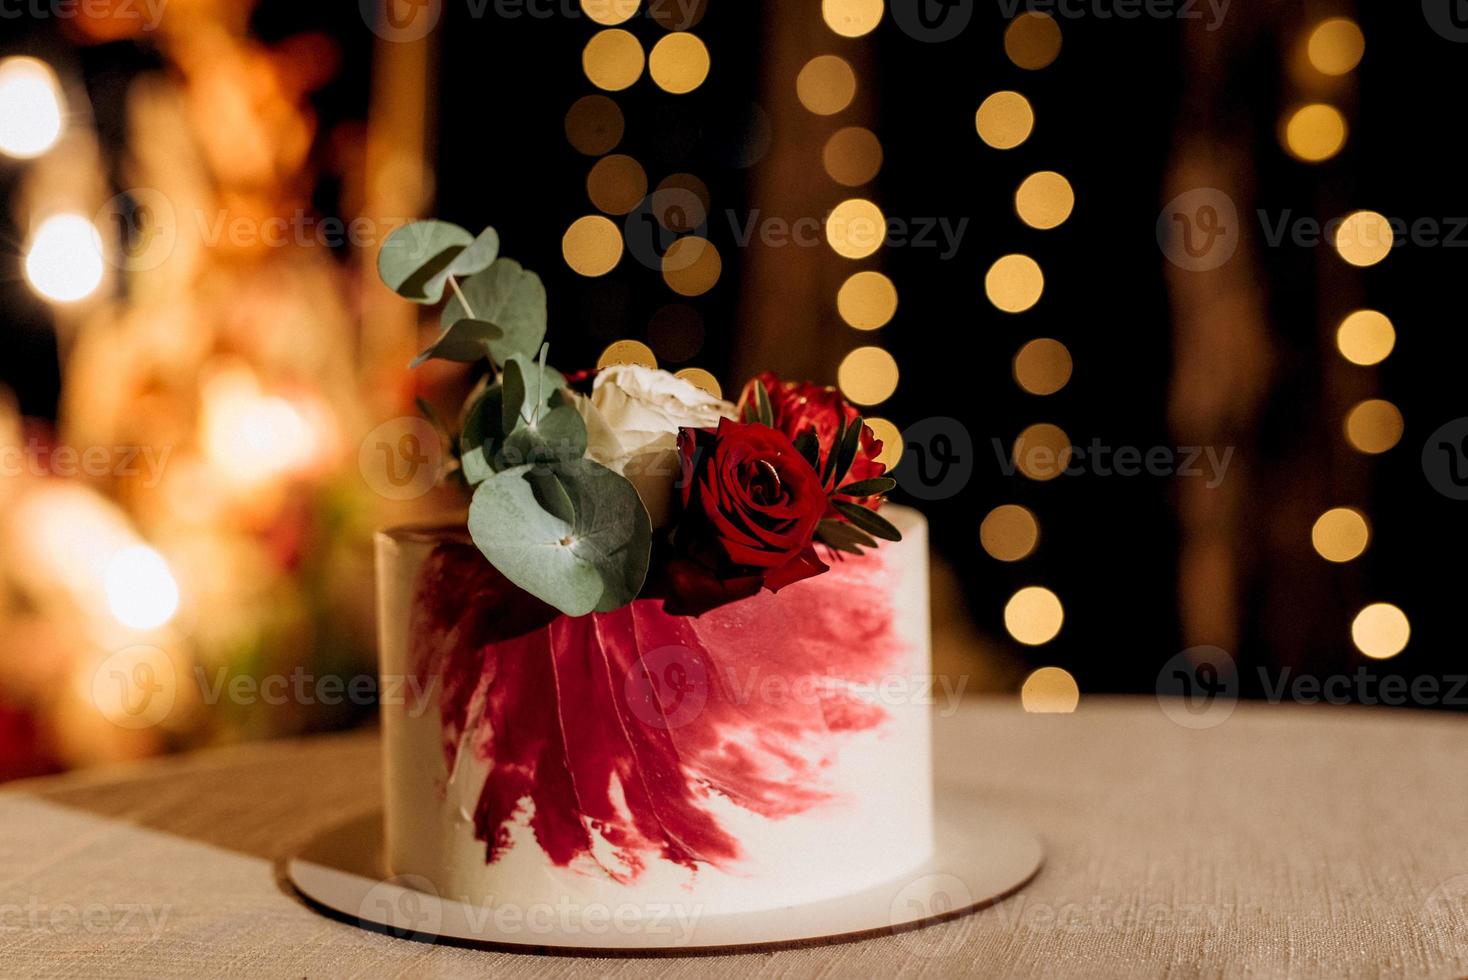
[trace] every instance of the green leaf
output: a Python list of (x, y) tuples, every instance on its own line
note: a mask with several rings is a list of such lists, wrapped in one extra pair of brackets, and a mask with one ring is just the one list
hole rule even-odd
[(768, 391), (761, 379), (756, 379), (755, 386), (757, 413), (757, 421), (769, 427), (774, 427), (774, 419)]
[(492, 462), (493, 450), (504, 437), (499, 425), (502, 392), (499, 385), (489, 385), (471, 400), (465, 413), (459, 443), (462, 471), (467, 482), (472, 486), (482, 482), (494, 473)]
[(835, 444), (836, 450), (836, 465), (834, 471), (835, 478), (834, 484), (839, 486), (848, 473), (860, 448), (860, 441), (865, 422), (858, 416), (845, 429)]
[(838, 426), (832, 444), (831, 450), (827, 456), (825, 466), (821, 472), (822, 481), (823, 485), (832, 484), (839, 453), (839, 449), (843, 443), (846, 430), (844, 419), (838, 419)]
[(838, 492), (855, 498), (859, 498), (886, 494), (897, 486), (896, 480), (885, 477), (879, 477), (851, 483), (839, 488)]
[(863, 554), (863, 548), (878, 548), (878, 542), (860, 529), (839, 521), (824, 519), (818, 525), (815, 537), (829, 546), (838, 550), (857, 555)]
[(902, 537), (900, 531), (887, 520), (868, 508), (847, 501), (835, 500), (832, 502), (837, 511), (854, 526), (878, 538), (890, 541), (900, 541)]
[(378, 254), (378, 272), (384, 283), (403, 297), (421, 303), (435, 303), (440, 299), (450, 266), (475, 240), (465, 229), (451, 223), (439, 221), (422, 221), (409, 223), (393, 231), (382, 244)]
[(460, 290), (469, 304), (467, 309), (457, 295), (450, 296), (440, 319), (446, 329), (466, 318), (488, 322), (500, 329), (502, 335), (489, 343), (490, 357), (501, 365), (514, 355), (533, 356), (539, 349), (546, 332), (547, 317), (545, 289), (539, 277), (511, 259), (500, 258), (486, 269), (460, 282)]
[[(510, 581), (570, 616), (618, 609), (634, 599), (645, 580), (651, 549), (651, 522), (631, 482), (591, 460), (561, 461), (549, 467), (517, 467), (501, 471), (479, 485), (470, 507), (469, 531), (479, 549)], [(551, 478), (564, 492), (564, 497), (552, 494)]]
[(504, 392), (502, 406), (502, 432), (509, 433), (547, 410), (555, 400), (559, 404), (558, 394), (567, 385), (564, 376), (559, 372), (522, 354), (515, 354), (506, 359), (501, 381)]
[(503, 331), (495, 325), (486, 321), (471, 319), (461, 319), (455, 323), (430, 346), (418, 355), (409, 367), (415, 368), (430, 359), (469, 363), (488, 357), (493, 359), (494, 344), (504, 337)]
[(820, 451), (819, 440), (813, 428), (807, 428), (798, 435), (793, 442), (796, 449), (810, 464), (813, 470), (820, 472)]
[(554, 461), (579, 459), (585, 455), (588, 444), (587, 430), (583, 418), (575, 408), (567, 405), (542, 412), (536, 422), (524, 421), (505, 438), (503, 446), (496, 455), (496, 469), (503, 469), (528, 463), (541, 464)]

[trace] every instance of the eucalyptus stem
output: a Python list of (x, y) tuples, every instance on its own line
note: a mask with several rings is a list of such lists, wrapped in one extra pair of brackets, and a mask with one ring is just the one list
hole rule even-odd
[[(447, 281), (454, 294), (463, 307), (468, 317), (472, 319), (478, 319), (471, 305), (463, 293), (455, 276), (449, 275)], [(497, 382), (500, 377), (500, 369), (492, 357), (486, 354), (486, 358), (489, 362), (492, 374)]]

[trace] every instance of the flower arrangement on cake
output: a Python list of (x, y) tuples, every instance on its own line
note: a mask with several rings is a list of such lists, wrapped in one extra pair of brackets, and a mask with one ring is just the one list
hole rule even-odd
[(878, 458), (883, 445), (835, 389), (763, 374), (747, 383), (736, 407), (663, 370), (628, 364), (596, 372), (588, 394), (579, 392), (548, 363), (546, 291), (537, 275), (499, 253), (499, 237), (492, 227), (475, 236), (451, 223), (425, 220), (398, 228), (379, 252), (379, 274), (399, 295), (418, 303), (444, 303), (441, 336), (415, 360), (488, 361), (490, 373), (465, 406), (458, 433), (445, 433), (463, 481), (474, 492), (467, 525), (478, 549), (512, 584), (568, 616), (617, 610), (641, 595), (662, 595), (667, 612), (696, 615), (767, 589), (772, 592), (828, 570), (815, 545), (856, 555), (902, 534), (876, 511), (894, 485)]
[(377, 537), (383, 682), (406, 676), (436, 711), (384, 703), (388, 867), (426, 878), (439, 893), (474, 901), (509, 895), (520, 901), (705, 899), (721, 910), (755, 909), (848, 893), (915, 867), (932, 852), (928, 703), (891, 694), (892, 681), (920, 684), (929, 672), (925, 523), (905, 507), (878, 512), (894, 481), (885, 475), (881, 442), (835, 389), (760, 374), (733, 405), (667, 372), (631, 364), (567, 375), (548, 365), (545, 291), (538, 276), (499, 254), (498, 236), (433, 221), (408, 224), (383, 244), (378, 268), (388, 287), (415, 303), (443, 303), (441, 334), (419, 357), (489, 364), (448, 440), (455, 476), (471, 494), (466, 527), (391, 530)]

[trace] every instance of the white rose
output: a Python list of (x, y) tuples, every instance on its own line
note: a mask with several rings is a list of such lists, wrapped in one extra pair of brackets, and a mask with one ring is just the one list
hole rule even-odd
[(736, 419), (735, 406), (668, 372), (636, 365), (615, 365), (598, 373), (590, 399), (578, 396), (573, 400), (588, 429), (588, 457), (631, 480), (649, 513), (654, 527), (661, 527), (668, 521), (673, 487), (680, 469), (677, 451), (678, 429), (715, 427), (721, 418)]

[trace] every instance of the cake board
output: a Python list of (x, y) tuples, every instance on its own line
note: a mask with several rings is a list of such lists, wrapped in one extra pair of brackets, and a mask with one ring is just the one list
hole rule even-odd
[[(726, 912), (676, 903), (620, 907), (559, 905), (521, 909), (507, 902), (495, 907), (472, 906), (436, 896), (427, 879), (385, 874), (382, 811), (375, 810), (322, 832), (286, 862), (286, 876), (308, 905), (324, 915), (366, 929), (413, 941), (508, 952), (596, 956), (687, 956), (760, 951), (855, 941), (917, 930), (986, 908), (1019, 891), (1037, 875), (1043, 862), (1043, 846), (1027, 829), (990, 811), (974, 791), (941, 783), (936, 787), (935, 848), (931, 859), (890, 881), (838, 898), (759, 911)], [(936, 952), (932, 944), (913, 934), (904, 937), (920, 955)]]

